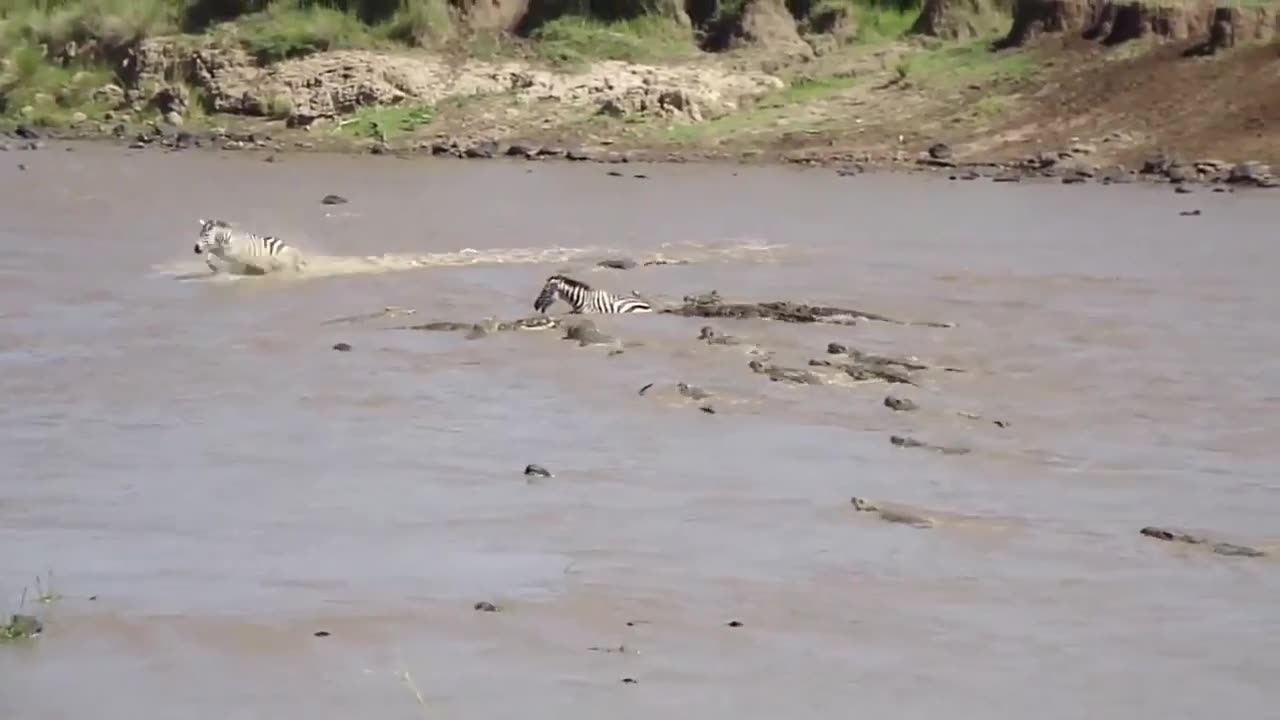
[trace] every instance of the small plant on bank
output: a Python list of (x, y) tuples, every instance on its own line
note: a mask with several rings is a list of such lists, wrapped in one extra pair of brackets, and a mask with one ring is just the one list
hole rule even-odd
[(362, 108), (349, 117), (338, 122), (338, 131), (350, 137), (374, 140), (380, 142), (387, 142), (399, 136), (411, 133), (431, 123), (434, 118), (434, 107), (426, 104), (404, 103), (399, 105)]

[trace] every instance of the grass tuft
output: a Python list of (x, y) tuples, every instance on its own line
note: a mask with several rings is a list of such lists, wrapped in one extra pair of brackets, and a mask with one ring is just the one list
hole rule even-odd
[(350, 137), (374, 140), (380, 142), (388, 142), (400, 136), (412, 133), (418, 129), (431, 123), (435, 115), (434, 108), (429, 104), (405, 103), (400, 105), (362, 108), (338, 123), (337, 132)]
[(691, 58), (697, 51), (691, 31), (670, 18), (654, 15), (625, 20), (603, 22), (579, 16), (564, 16), (551, 21), (540, 27), (530, 36), (540, 57), (556, 65), (581, 66), (591, 59), (618, 60), (637, 63), (661, 63)]

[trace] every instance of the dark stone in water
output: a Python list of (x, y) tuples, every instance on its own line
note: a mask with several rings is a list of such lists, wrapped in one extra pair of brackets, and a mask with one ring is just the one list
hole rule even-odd
[(316, 637), (329, 637), (331, 633), (327, 631), (321, 630), (322, 631), (317, 631), (312, 634)]
[(479, 601), (474, 604), (473, 609), (480, 612), (498, 612), (498, 607), (494, 604), (487, 601)]
[(40, 136), (35, 130), (24, 124), (17, 126), (13, 132), (13, 135), (18, 138), (26, 140), (36, 140), (40, 138)]
[(1180, 211), (1179, 214), (1181, 216), (1198, 216), (1202, 214), (1201, 210), (1196, 209), (1194, 210)]
[(611, 170), (605, 174), (612, 177), (622, 177), (625, 175), (619, 171)]
[(717, 414), (713, 407), (709, 406), (701, 406), (699, 409), (703, 412), (709, 414)]
[(845, 354), (848, 352), (848, 348), (844, 345), (836, 342), (830, 342), (827, 347), (827, 354)]
[(553, 477), (551, 473), (540, 465), (530, 464), (525, 467), (524, 474), (528, 476)]
[(625, 677), (620, 681), (625, 684), (637, 684), (638, 682), (637, 680), (631, 677)]
[(1190, 188), (1184, 184), (1180, 183), (1174, 187), (1174, 192), (1180, 194), (1189, 194), (1193, 192)]
[(331, 349), (341, 352), (349, 352), (352, 350), (352, 346), (349, 343), (341, 342), (334, 345)]
[(732, 620), (725, 624), (729, 627), (735, 628), (744, 626), (742, 622), (738, 620)]
[(348, 203), (348, 200), (342, 196), (334, 194), (329, 194), (324, 196), (321, 202), (325, 205), (336, 205)]

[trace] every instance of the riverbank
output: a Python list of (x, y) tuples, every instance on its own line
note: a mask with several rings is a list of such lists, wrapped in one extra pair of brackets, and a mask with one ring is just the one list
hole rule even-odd
[[(139, 29), (94, 38), (82, 18), (78, 33), (58, 29), (57, 18), (12, 15), (4, 20), (7, 36), (42, 41), (43, 59), (20, 47), (6, 62), (4, 116), (17, 148), (36, 137), (110, 138), (136, 146), (325, 151), (594, 160), (785, 162), (839, 167), (843, 172), (890, 168), (1005, 179), (1048, 175), (1069, 182), (1153, 178), (1183, 184), (1200, 181), (1276, 186), (1269, 166), (1280, 166), (1280, 16), (1265, 4), (1192, 3), (1176, 10), (1152, 5), (1085, 13), (1083, 4), (1022, 0), (1007, 7), (991, 3), (878, 6), (860, 1), (790, 9), (775, 0), (751, 0), (707, 14), (690, 4), (611, 23), (530, 6), (493, 18), (462, 4), (432, 16), (431, 5), (404, 4), (400, 13), (380, 20), (326, 9), (271, 5), (265, 11), (187, 27), (188, 33), (147, 36)], [(182, 23), (153, 21), (158, 29), (181, 29)]]

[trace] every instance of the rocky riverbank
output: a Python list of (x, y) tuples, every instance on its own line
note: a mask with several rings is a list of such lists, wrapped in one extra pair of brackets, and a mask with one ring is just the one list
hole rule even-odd
[[(110, 139), (141, 149), (209, 147), (226, 150), (369, 152), (381, 154), (606, 162), (667, 161), (781, 162), (832, 167), (846, 175), (888, 167), (1010, 182), (1036, 176), (1065, 183), (1155, 180), (1186, 190), (1200, 183), (1226, 188), (1280, 186), (1270, 167), (1280, 167), (1280, 15), (1268, 6), (1221, 6), (1209, 0), (1180, 6), (1037, 0), (964, 3), (930, 0), (917, 10), (877, 15), (860, 4), (790, 8), (778, 0), (747, 0), (734, 16), (678, 6), (657, 36), (633, 24), (591, 25), (573, 65), (546, 61), (550, 37), (527, 32), (520, 51), (479, 53), (473, 27), (469, 42), (430, 49), (285, 49), (280, 60), (240, 35), (236, 22), (200, 34), (153, 37), (116, 45), (75, 40), (45, 53), (66, 72), (62, 88), (44, 93), (9, 93), (10, 135), (0, 146), (20, 150), (51, 138)], [(517, 36), (539, 8), (482, 18), (499, 37)], [(74, 68), (109, 67), (109, 83), (102, 73)]]

